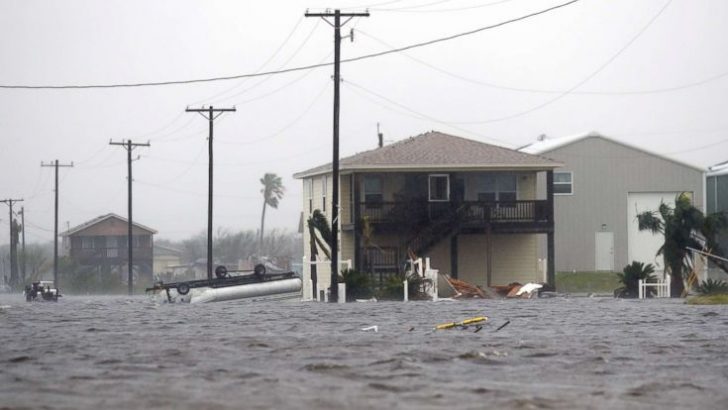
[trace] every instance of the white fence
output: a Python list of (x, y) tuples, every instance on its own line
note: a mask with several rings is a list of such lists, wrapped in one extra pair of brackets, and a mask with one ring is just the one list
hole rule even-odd
[(639, 299), (645, 299), (647, 292), (647, 288), (650, 287), (655, 288), (657, 293), (656, 297), (661, 298), (667, 298), (671, 297), (670, 284), (670, 275), (665, 275), (665, 278), (655, 283), (648, 283), (643, 280), (638, 280), (638, 291)]
[[(329, 271), (324, 274), (318, 275), (318, 278), (316, 287), (315, 298), (312, 297), (313, 287), (313, 282), (310, 275), (312, 265), (331, 267), (331, 261), (327, 260), (315, 261), (310, 261), (304, 255), (302, 263), (304, 267), (308, 265), (308, 269), (303, 268), (302, 281), (303, 279), (302, 300), (306, 301), (314, 300), (328, 302), (329, 294), (329, 288), (331, 284), (330, 275)], [(339, 282), (338, 287), (339, 303), (344, 303), (346, 299), (346, 293), (345, 284)], [(339, 261), (340, 271), (344, 269), (352, 269), (352, 260), (348, 259)]]
[[(424, 278), (431, 285), (426, 288), (427, 293), (434, 302), (438, 299), (438, 275), (439, 271), (430, 267), (430, 258), (421, 259), (423, 258), (419, 258), (415, 260), (409, 260), (410, 265), (412, 268), (412, 272)], [(409, 296), (408, 293), (408, 282), (406, 279), (403, 284), (404, 288), (404, 301), (408, 301)]]

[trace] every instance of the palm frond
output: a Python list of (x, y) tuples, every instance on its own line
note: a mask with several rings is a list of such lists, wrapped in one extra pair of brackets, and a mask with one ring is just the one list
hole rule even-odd
[(655, 211), (646, 211), (637, 215), (638, 227), (639, 231), (648, 230), (654, 233), (664, 233), (664, 226), (663, 219), (657, 217)]

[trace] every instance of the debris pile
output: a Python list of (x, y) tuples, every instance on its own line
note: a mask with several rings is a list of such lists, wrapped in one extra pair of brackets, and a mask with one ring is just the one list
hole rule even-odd
[(451, 287), (456, 291), (456, 294), (452, 297), (456, 299), (461, 298), (487, 298), (486, 294), (481, 288), (477, 286), (464, 281), (452, 278), (448, 276), (446, 278)]

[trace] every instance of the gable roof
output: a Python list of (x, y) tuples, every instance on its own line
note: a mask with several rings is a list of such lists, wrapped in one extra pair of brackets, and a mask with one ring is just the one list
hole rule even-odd
[[(562, 164), (550, 159), (502, 147), (434, 131), (430, 131), (395, 143), (340, 159), (340, 170), (374, 170), (378, 171), (391, 170), (425, 169), (436, 170), (469, 169), (537, 169), (546, 170), (562, 166)], [(294, 174), (294, 178), (302, 178), (331, 172), (332, 166), (330, 163)]]
[[(127, 219), (113, 213), (108, 213), (110, 214), (103, 215), (71, 228), (64, 232), (59, 235), (63, 236), (67, 236), (72, 235), (92, 226), (112, 218), (119, 219), (125, 223), (129, 223)], [(157, 234), (157, 231), (153, 229), (132, 221), (132, 225), (143, 230), (147, 231), (152, 234)]]
[(532, 143), (520, 148), (519, 151), (532, 154), (541, 155), (555, 150), (562, 147), (591, 138), (599, 138), (650, 155), (700, 171), (705, 173), (705, 169), (693, 164), (688, 163), (660, 154), (648, 150), (604, 135), (592, 130), (591, 132), (556, 138), (548, 138)]

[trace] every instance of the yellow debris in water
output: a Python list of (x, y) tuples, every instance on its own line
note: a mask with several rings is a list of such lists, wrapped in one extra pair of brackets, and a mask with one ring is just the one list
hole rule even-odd
[(488, 320), (488, 318), (484, 316), (479, 316), (481, 317), (476, 317), (464, 320), (460, 322), (455, 322), (440, 324), (435, 327), (436, 330), (440, 330), (463, 326), (484, 322)]

